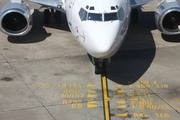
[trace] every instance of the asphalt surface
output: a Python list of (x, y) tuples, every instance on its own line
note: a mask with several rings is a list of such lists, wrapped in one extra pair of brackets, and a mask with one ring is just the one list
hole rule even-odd
[[(0, 120), (103, 120), (107, 117), (112, 120), (139, 120), (143, 119), (152, 120), (179, 120), (180, 114), (180, 84), (179, 80), (180, 70), (180, 35), (172, 36), (167, 36), (160, 33), (156, 28), (154, 20), (154, 10), (159, 0), (143, 6), (140, 16), (138, 24), (131, 24), (126, 38), (121, 48), (111, 59), (111, 63), (107, 63), (107, 85), (101, 81), (101, 75), (94, 75), (94, 66), (87, 54), (74, 38), (69, 30), (64, 13), (62, 16), (62, 24), (54, 24), (53, 18), (50, 25), (43, 25), (43, 10), (38, 10), (39, 6), (29, 2), (30, 7), (35, 8), (34, 19), (34, 24), (32, 30), (27, 35), (20, 37), (13, 37), (0, 33)], [(0, 7), (8, 0), (0, 1)], [(104, 102), (108, 103), (109, 107), (104, 107)], [(109, 89), (103, 92), (103, 86)], [(103, 114), (109, 110), (109, 116)], [(107, 91), (108, 97), (103, 97)]]

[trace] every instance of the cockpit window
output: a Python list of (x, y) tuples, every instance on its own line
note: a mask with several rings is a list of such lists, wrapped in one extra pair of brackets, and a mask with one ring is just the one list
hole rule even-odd
[(102, 14), (94, 13), (88, 13), (88, 20), (101, 21), (102, 21)]
[(107, 21), (118, 20), (118, 16), (117, 13), (105, 13), (104, 16), (104, 21)]
[(81, 8), (79, 12), (79, 14), (81, 21), (85, 21), (87, 18), (87, 11), (82, 8)]
[(122, 20), (124, 19), (124, 11), (122, 7), (118, 10), (119, 19)]
[(88, 9), (90, 10), (94, 10), (96, 9), (92, 6)]
[(111, 10), (115, 10), (117, 9), (113, 6), (111, 6)]
[[(117, 12), (107, 13), (93, 13), (89, 12), (91, 13), (88, 12), (83, 8), (80, 9), (79, 14), (81, 21), (91, 20), (94, 21), (112, 21), (119, 20), (123, 21), (125, 16), (125, 14), (123, 9), (121, 6)], [(88, 6), (86, 6), (86, 9), (90, 7)], [(112, 7), (112, 9), (116, 8), (114, 7)], [(117, 8), (119, 7), (117, 6), (115, 7)]]

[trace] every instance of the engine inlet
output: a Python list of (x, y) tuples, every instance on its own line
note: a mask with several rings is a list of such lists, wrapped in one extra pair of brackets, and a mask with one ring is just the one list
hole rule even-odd
[(175, 30), (179, 28), (178, 27), (180, 24), (180, 12), (174, 11), (169, 13), (164, 17), (163, 24), (164, 28), (171, 30)]
[(2, 21), (2, 25), (3, 29), (7, 31), (8, 32), (18, 33), (25, 30), (25, 28), (26, 30), (28, 26), (27, 26), (28, 24), (26, 18), (21, 14), (17, 12), (10, 12), (12, 13), (7, 13), (9, 14), (5, 15)]

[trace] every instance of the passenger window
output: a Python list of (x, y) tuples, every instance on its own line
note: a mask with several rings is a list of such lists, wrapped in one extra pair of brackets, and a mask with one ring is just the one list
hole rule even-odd
[(117, 13), (105, 13), (104, 16), (104, 21), (107, 21), (118, 20), (118, 16)]
[(118, 12), (119, 18), (121, 20), (125, 19), (124, 18), (124, 11), (122, 7), (121, 7)]
[(87, 18), (87, 11), (82, 8), (81, 8), (79, 12), (79, 14), (81, 21), (85, 21)]
[(94, 13), (88, 13), (88, 20), (101, 21), (102, 21), (102, 14)]

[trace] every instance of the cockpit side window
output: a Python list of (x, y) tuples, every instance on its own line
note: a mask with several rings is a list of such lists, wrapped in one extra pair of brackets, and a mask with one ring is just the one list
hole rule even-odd
[(85, 9), (81, 8), (79, 12), (79, 14), (81, 21), (85, 21), (87, 18), (87, 11)]
[(96, 13), (88, 13), (88, 20), (101, 21), (102, 21), (102, 14)]
[(118, 15), (120, 20), (123, 20), (124, 18), (124, 11), (122, 7), (118, 10)]
[(104, 21), (109, 21), (118, 20), (118, 16), (117, 13), (105, 13), (104, 16)]

